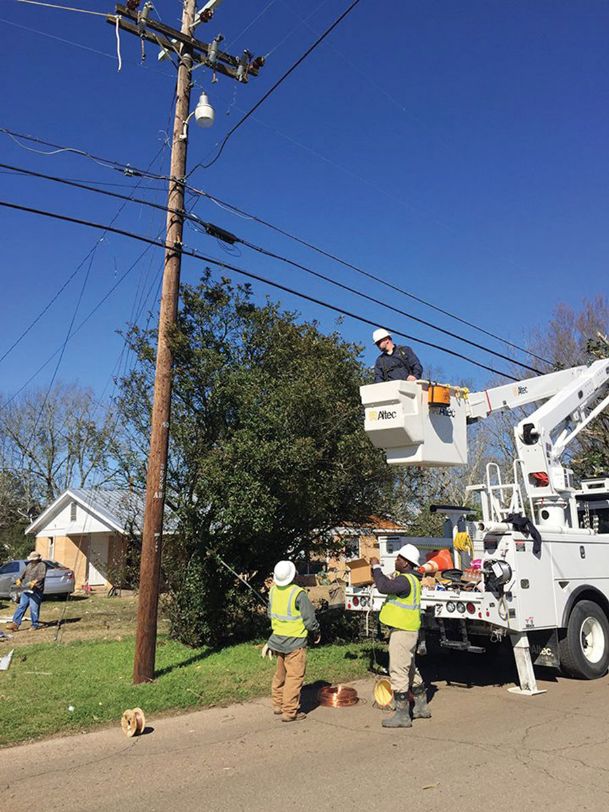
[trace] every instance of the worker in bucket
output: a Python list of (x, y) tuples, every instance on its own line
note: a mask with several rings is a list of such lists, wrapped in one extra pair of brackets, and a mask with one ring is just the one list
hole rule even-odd
[(300, 698), (306, 667), (308, 633), (314, 634), (314, 643), (320, 643), (320, 627), (313, 607), (304, 589), (293, 583), (296, 575), (295, 565), (290, 561), (280, 561), (275, 565), (273, 583), (270, 589), (268, 612), (271, 621), (272, 633), (262, 652), (263, 658), (269, 651), (277, 656), (277, 667), (272, 682), (272, 704), (274, 714), (281, 715), (283, 722), (293, 722), (306, 718), (306, 714), (300, 712)]
[(14, 632), (18, 631), (24, 616), (29, 606), (30, 613), (31, 629), (36, 630), (41, 628), (39, 617), (40, 606), (43, 599), (43, 592), (47, 566), (42, 560), (40, 553), (33, 551), (28, 555), (26, 567), (20, 578), (16, 580), (15, 586), (22, 589), (18, 606), (13, 616), (11, 623), (7, 624), (7, 629)]
[(412, 349), (408, 346), (399, 346), (394, 343), (390, 334), (386, 329), (378, 328), (373, 333), (373, 340), (381, 352), (375, 363), (374, 373), (376, 383), (393, 380), (403, 380), (414, 381), (421, 378), (423, 370), (421, 363)]
[(419, 578), (414, 573), (419, 564), (419, 551), (413, 544), (406, 544), (400, 548), (395, 562), (396, 574), (392, 579), (382, 572), (378, 558), (370, 558), (376, 589), (387, 597), (380, 613), (380, 621), (390, 629), (389, 648), (389, 667), (396, 711), (393, 716), (382, 721), (382, 726), (390, 728), (408, 728), (412, 726), (410, 711), (410, 691), (412, 691), (414, 702), (412, 718), (430, 718), (431, 714), (427, 704), (426, 687), (416, 666), (415, 657), (421, 620), (421, 587)]

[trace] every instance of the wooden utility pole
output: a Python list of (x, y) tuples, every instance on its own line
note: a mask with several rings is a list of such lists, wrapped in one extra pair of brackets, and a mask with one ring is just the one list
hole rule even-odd
[[(137, 683), (153, 680), (154, 676), (164, 505), (169, 436), (173, 357), (170, 344), (171, 332), (177, 317), (181, 263), (181, 253), (184, 217), (176, 213), (184, 210), (184, 180), (186, 175), (187, 131), (185, 124), (189, 114), (191, 90), (192, 51), (188, 44), (182, 44), (180, 61), (177, 74), (176, 101), (171, 153), (170, 176), (167, 204), (166, 235), (166, 246), (159, 320), (155, 380), (146, 486), (146, 496), (141, 555), (140, 580), (133, 680)], [(181, 32), (190, 35), (196, 8), (196, 0), (184, 0)]]
[[(163, 525), (171, 404), (173, 354), (171, 348), (171, 333), (177, 319), (181, 265), (188, 130), (193, 61), (205, 65), (240, 82), (247, 82), (249, 75), (256, 75), (264, 62), (262, 58), (251, 61), (251, 55), (246, 50), (239, 59), (221, 51), (217, 47), (223, 38), (216, 38), (211, 46), (192, 37), (196, 13), (196, 0), (184, 0), (181, 28), (179, 32), (155, 20), (148, 19), (149, 3), (145, 4), (141, 12), (117, 5), (116, 15), (107, 15), (108, 22), (140, 37), (141, 41), (151, 41), (166, 49), (168, 53), (178, 52), (179, 58), (167, 209), (165, 258), (159, 320), (155, 380), (146, 486), (146, 494), (141, 556), (139, 594), (133, 680), (136, 684), (154, 679)], [(208, 23), (214, 11), (200, 19)]]

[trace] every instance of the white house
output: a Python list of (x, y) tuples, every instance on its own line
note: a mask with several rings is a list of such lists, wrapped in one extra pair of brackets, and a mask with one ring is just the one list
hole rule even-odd
[(76, 588), (112, 586), (123, 567), (131, 544), (139, 538), (143, 521), (144, 505), (143, 495), (126, 490), (107, 490), (98, 489), (69, 489), (48, 506), (26, 530), (26, 534), (35, 536), (35, 549), (46, 559), (59, 562), (73, 570), (75, 575)]

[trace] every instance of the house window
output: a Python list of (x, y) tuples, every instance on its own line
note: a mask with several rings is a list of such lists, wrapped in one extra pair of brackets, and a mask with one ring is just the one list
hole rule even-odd
[(76, 502), (72, 502), (70, 506), (70, 521), (74, 523), (77, 519), (77, 506)]
[(350, 560), (358, 559), (360, 555), (359, 537), (349, 537), (345, 539), (345, 560), (349, 561)]
[(55, 559), (54, 538), (50, 537), (48, 539), (48, 556), (47, 556), (49, 560), (54, 561)]

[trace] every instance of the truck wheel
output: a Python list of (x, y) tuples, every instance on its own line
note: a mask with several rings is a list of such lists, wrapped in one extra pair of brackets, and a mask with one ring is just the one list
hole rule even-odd
[(595, 679), (605, 675), (609, 665), (609, 622), (605, 614), (598, 604), (589, 600), (583, 600), (576, 604), (571, 613), (566, 631), (559, 643), (560, 661), (562, 670), (569, 675), (581, 679)]

